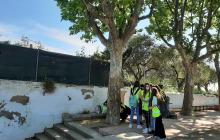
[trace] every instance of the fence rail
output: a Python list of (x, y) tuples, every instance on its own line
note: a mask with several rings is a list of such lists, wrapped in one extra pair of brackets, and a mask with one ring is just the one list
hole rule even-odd
[(50, 79), (56, 82), (70, 84), (83, 85), (108, 86), (109, 68), (109, 63), (105, 62), (98, 61), (90, 58), (86, 58), (56, 53), (49, 52), (41, 50), (26, 48), (12, 45), (4, 44), (0, 44), (0, 79), (20, 80), (27, 81), (34, 81), (41, 82), (46, 79)]

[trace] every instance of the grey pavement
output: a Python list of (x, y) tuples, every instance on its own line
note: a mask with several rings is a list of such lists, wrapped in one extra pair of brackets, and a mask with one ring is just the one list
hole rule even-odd
[[(167, 139), (176, 140), (215, 140), (220, 139), (220, 112), (211, 111), (207, 111), (205, 112), (198, 112), (194, 113), (194, 115), (190, 117), (187, 117), (179, 116), (178, 119), (163, 119), (164, 124), (167, 137)], [(120, 124), (119, 126), (110, 126), (106, 124), (101, 120), (99, 120), (99, 121), (91, 123), (82, 122), (81, 123), (88, 127), (90, 127), (94, 129), (100, 133), (105, 136), (110, 136), (127, 135), (126, 139), (130, 139), (131, 137), (129, 138), (129, 134), (135, 133), (145, 137), (146, 140), (151, 140), (155, 139), (150, 135), (143, 135), (141, 130), (134, 128), (130, 129), (129, 127), (128, 129), (128, 122)], [(140, 138), (140, 140), (142, 139), (144, 138)]]

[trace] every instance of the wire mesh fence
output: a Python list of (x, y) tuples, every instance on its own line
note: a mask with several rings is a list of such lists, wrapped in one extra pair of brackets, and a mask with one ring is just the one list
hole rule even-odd
[(37, 49), (33, 49), (16, 46), (12, 45), (4, 44), (0, 44), (0, 79), (20, 80), (25, 81), (34, 81), (41, 82), (47, 79), (55, 81), (54, 82), (70, 84), (83, 85), (108, 86), (109, 68), (110, 68), (109, 63), (105, 62), (98, 61), (90, 58), (86, 58), (56, 53), (49, 52)]

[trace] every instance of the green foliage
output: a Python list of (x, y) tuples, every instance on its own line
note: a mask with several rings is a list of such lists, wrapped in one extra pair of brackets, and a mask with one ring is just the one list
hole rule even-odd
[[(70, 30), (70, 34), (74, 34), (81, 33), (81, 38), (87, 40), (85, 41), (89, 41), (97, 35), (91, 27), (91, 23), (89, 20), (89, 16), (93, 16), (93, 17), (98, 24), (98, 26), (103, 34), (107, 33), (110, 31), (108, 25), (104, 22), (103, 18), (106, 17), (108, 18), (105, 11), (107, 9), (103, 9), (103, 0), (93, 0), (89, 1), (90, 6), (92, 6), (95, 8), (93, 13), (89, 13), (92, 15), (89, 15), (88, 10), (88, 9), (83, 2), (83, 0), (54, 0), (57, 1), (57, 2), (58, 7), (62, 10), (61, 11), (62, 20), (67, 20), (73, 23), (73, 25), (69, 28)], [(133, 0), (115, 0), (113, 1), (108, 1), (108, 4), (109, 8), (113, 8), (113, 13), (112, 13), (117, 30), (117, 32), (121, 35), (125, 28), (125, 25), (130, 22), (131, 17), (135, 7), (139, 1)], [(150, 0), (144, 0), (144, 4), (138, 9), (137, 17), (138, 16), (143, 13), (144, 13), (148, 5), (150, 5)]]
[(85, 47), (82, 47), (80, 51), (76, 51), (75, 54), (75, 56), (84, 57), (86, 57), (85, 51)]
[[(176, 47), (175, 45), (180, 45), (184, 50), (186, 55), (190, 58), (194, 58), (193, 62), (198, 58), (200, 53), (203, 48), (207, 48), (208, 51), (215, 50), (216, 48), (215, 46), (209, 44), (216, 44), (219, 40), (217, 39), (219, 27), (220, 26), (218, 18), (220, 17), (220, 10), (219, 12), (220, 1), (216, 0), (211, 1), (203, 0), (197, 0), (199, 1), (192, 0), (188, 0), (186, 3), (185, 12), (184, 9), (184, 1), (173, 1), (169, 0), (165, 1), (161, 0), (157, 0), (157, 9), (154, 13), (154, 16), (150, 19), (150, 23), (151, 23), (147, 29), (149, 33), (153, 34), (160, 39)], [(212, 18), (210, 19), (207, 13), (211, 13)], [(183, 10), (184, 11), (183, 16), (181, 15)], [(209, 26), (209, 20), (211, 24)], [(207, 46), (204, 44), (208, 44)], [(181, 22), (182, 19), (182, 24)]]
[(213, 83), (217, 82), (217, 78), (215, 74), (215, 70), (211, 68), (207, 64), (203, 63), (200, 63), (197, 67), (197, 71), (195, 73), (195, 83), (198, 84), (202, 85), (206, 83)]
[[(155, 41), (151, 38), (149, 36), (141, 35), (136, 35), (131, 38), (128, 44), (127, 50), (124, 52), (123, 57), (123, 70), (124, 80), (127, 82), (131, 82), (135, 80), (140, 80), (142, 83), (149, 82), (153, 84), (163, 83), (165, 85), (172, 85), (173, 87), (177, 87), (178, 83), (178, 82), (182, 82), (179, 80), (184, 80), (184, 70), (182, 64), (181, 59), (178, 53), (175, 49), (171, 48), (168, 48), (162, 45), (160, 46), (154, 43)], [(92, 58), (100, 60), (108, 61), (110, 59), (108, 50), (106, 50), (100, 53), (96, 52), (92, 57)]]
[(98, 60), (105, 61), (109, 61), (110, 59), (110, 54), (108, 50), (106, 49), (102, 52), (98, 52), (98, 51), (94, 53), (91, 57), (92, 58)]

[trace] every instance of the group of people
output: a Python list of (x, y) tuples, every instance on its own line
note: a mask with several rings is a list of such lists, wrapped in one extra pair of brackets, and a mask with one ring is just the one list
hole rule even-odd
[(130, 91), (129, 103), (130, 109), (130, 121), (129, 128), (133, 128), (134, 126), (133, 120), (134, 114), (136, 111), (137, 121), (137, 129), (141, 129), (143, 128), (141, 124), (142, 120), (142, 115), (144, 116), (145, 122), (146, 123), (144, 128), (143, 131), (144, 134), (152, 134), (158, 139), (164, 139), (166, 138), (164, 126), (162, 121), (162, 117), (160, 109), (161, 96), (160, 91), (161, 93), (161, 88), (158, 86), (154, 86), (148, 83), (143, 84), (145, 85), (139, 85), (141, 84), (137, 81), (136, 81)]

